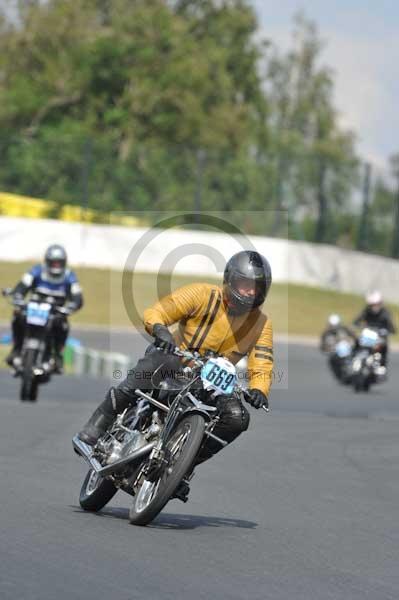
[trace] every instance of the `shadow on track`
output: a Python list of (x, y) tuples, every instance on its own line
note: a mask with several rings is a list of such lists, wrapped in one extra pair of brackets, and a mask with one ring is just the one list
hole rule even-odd
[(158, 529), (172, 529), (176, 530), (183, 529), (194, 529), (200, 527), (229, 527), (251, 529), (255, 529), (258, 525), (257, 523), (245, 520), (222, 517), (217, 517), (206, 515), (191, 515), (183, 514), (161, 513), (150, 527)]
[[(190, 530), (202, 527), (228, 527), (250, 529), (255, 529), (258, 525), (258, 523), (246, 520), (212, 516), (206, 515), (195, 515), (183, 514), (165, 513), (159, 515), (152, 524), (147, 526), (153, 529), (168, 530)], [(95, 514), (100, 517), (105, 517), (126, 520), (129, 518), (129, 510), (124, 508), (114, 507), (108, 507)], [(75, 512), (87, 514), (86, 512), (74, 505)]]

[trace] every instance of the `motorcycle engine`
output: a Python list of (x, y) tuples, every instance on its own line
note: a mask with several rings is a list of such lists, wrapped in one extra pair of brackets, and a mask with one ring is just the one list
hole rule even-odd
[(138, 431), (134, 431), (130, 432), (126, 432), (121, 441), (114, 438), (105, 444), (103, 450), (106, 454), (106, 464), (111, 464), (129, 455), (147, 443), (146, 439), (142, 433)]

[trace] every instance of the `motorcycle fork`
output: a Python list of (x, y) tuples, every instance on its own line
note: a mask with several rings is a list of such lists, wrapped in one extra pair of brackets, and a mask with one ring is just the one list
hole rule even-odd
[(165, 451), (167, 441), (177, 421), (184, 410), (179, 404), (180, 400), (178, 395), (174, 400), (167, 415), (165, 423), (158, 442), (151, 452), (147, 469), (147, 474), (151, 477), (157, 478), (161, 469), (168, 464), (168, 458)]

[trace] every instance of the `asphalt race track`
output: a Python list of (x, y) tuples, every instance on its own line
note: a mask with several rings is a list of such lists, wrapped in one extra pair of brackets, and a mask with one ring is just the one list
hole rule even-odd
[[(239, 600), (397, 600), (399, 596), (399, 440), (398, 355), (392, 357), (390, 382), (359, 396), (334, 382), (317, 350), (291, 346), (288, 354), (289, 388), (273, 392), (271, 414), (251, 410), (252, 421), (249, 432), (211, 461), (198, 468), (187, 505), (173, 499), (151, 527), (139, 528), (128, 524), (129, 497), (121, 492), (98, 515), (85, 513), (78, 507), (78, 493), (86, 468), (73, 453), (70, 440), (103, 395), (110, 382), (61, 376), (42, 389), (38, 405), (22, 404), (17, 400), (18, 383), (3, 370), (0, 375), (0, 600), (125, 600), (214, 599)], [(105, 344), (100, 335), (91, 334), (93, 344)], [(276, 366), (287, 371), (286, 361), (281, 359)], [(131, 342), (121, 339), (121, 345)]]

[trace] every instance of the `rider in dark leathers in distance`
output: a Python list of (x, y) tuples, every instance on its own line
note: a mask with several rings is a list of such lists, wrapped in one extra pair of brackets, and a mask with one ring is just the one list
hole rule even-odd
[[(159, 301), (144, 312), (144, 324), (147, 332), (154, 336), (155, 340), (134, 368), (129, 371), (126, 379), (108, 391), (105, 399), (96, 410), (78, 435), (83, 442), (93, 446), (111, 425), (118, 414), (136, 403), (135, 389), (149, 390), (158, 388), (153, 376), (156, 370), (156, 379), (162, 380), (162, 368), (168, 374), (179, 371), (181, 364), (177, 356), (172, 354), (176, 346), (205, 354), (210, 351), (224, 355), (235, 364), (244, 356), (248, 356), (249, 391), (247, 401), (257, 409), (268, 405), (267, 395), (271, 384), (273, 364), (273, 347), (271, 319), (259, 309), (267, 295), (272, 281), (270, 265), (262, 255), (253, 251), (242, 251), (233, 256), (227, 263), (224, 274), (223, 287), (209, 284), (192, 284), (179, 289)], [(249, 427), (249, 412), (236, 397), (223, 397), (220, 401), (220, 420), (214, 430), (215, 434), (230, 443)], [(195, 464), (205, 461), (221, 449), (220, 444), (208, 439)], [(176, 497), (186, 502), (189, 488), (187, 483), (186, 489), (179, 489)], [(174, 336), (167, 327), (178, 323), (178, 331)]]
[(355, 341), (356, 338), (354, 332), (348, 327), (343, 324), (339, 315), (337, 314), (331, 314), (328, 318), (327, 325), (321, 335), (320, 344), (320, 350), (323, 352), (329, 352), (334, 351), (335, 344), (343, 339), (346, 339)]
[[(45, 253), (43, 264), (37, 264), (24, 274), (20, 281), (11, 292), (15, 299), (22, 299), (30, 292), (45, 297), (53, 297), (58, 306), (65, 306), (70, 314), (83, 307), (82, 289), (74, 272), (67, 267), (67, 255), (65, 250), (62, 246), (54, 244), (48, 247)], [(69, 327), (66, 315), (56, 314), (53, 321), (54, 355), (56, 370), (62, 373), (63, 363), (62, 353), (69, 331)], [(11, 351), (5, 361), (11, 366), (20, 354), (22, 349), (26, 321), (24, 312), (16, 308), (13, 315), (12, 324), (13, 346)]]
[(388, 309), (384, 306), (382, 294), (378, 290), (374, 290), (366, 295), (366, 305), (359, 315), (354, 319), (353, 324), (356, 326), (363, 326), (372, 328), (378, 330), (382, 334), (386, 341), (386, 343), (381, 353), (382, 354), (381, 365), (386, 367), (388, 356), (388, 335), (397, 333), (393, 322), (392, 317)]

